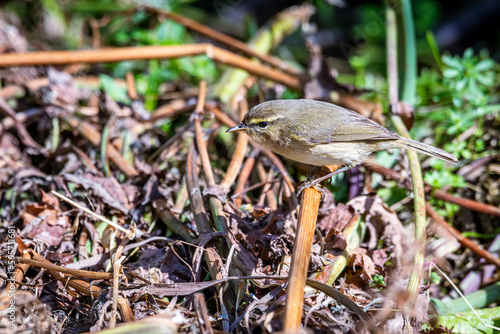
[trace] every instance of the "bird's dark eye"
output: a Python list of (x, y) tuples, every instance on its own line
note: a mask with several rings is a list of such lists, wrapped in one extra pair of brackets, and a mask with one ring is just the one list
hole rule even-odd
[(258, 123), (259, 127), (264, 128), (268, 126), (268, 122), (264, 121)]

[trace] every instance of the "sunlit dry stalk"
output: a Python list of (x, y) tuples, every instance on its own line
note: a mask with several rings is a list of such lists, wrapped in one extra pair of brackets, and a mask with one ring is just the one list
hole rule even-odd
[(207, 43), (192, 44), (165, 46), (147, 46), (116, 48), (110, 48), (95, 50), (63, 51), (44, 51), (20, 54), (14, 53), (4, 54), (0, 55), (0, 67), (15, 66), (50, 65), (64, 65), (78, 63), (95, 63), (116, 62), (128, 60), (167, 59), (199, 55), (204, 54), (216, 61), (222, 64), (242, 69), (251, 74), (277, 82), (293, 89), (299, 90), (303, 87), (300, 79), (281, 72), (228, 51)]
[(112, 284), (113, 288), (112, 303), (110, 318), (109, 324), (109, 328), (114, 328), (116, 324), (116, 319), (118, 315), (118, 300), (119, 284), (119, 280), (121, 268), (121, 263), (123, 259), (119, 259), (113, 262), (113, 277)]
[[(70, 287), (80, 293), (94, 298), (98, 298), (101, 292), (100, 288), (85, 281), (80, 279), (75, 278), (71, 276), (65, 275), (61, 275), (59, 270), (51, 269), (46, 269), (47, 273), (55, 279), (61, 281), (64, 286)], [(33, 260), (40, 262), (48, 267), (53, 264), (35, 251), (27, 248), (21, 238), (16, 237), (16, 242), (18, 246), (19, 251), (22, 253), (26, 251), (30, 253)], [(30, 263), (31, 266), (38, 265), (35, 263)]]
[(212, 186), (215, 185), (215, 181), (211, 164), (205, 141), (203, 137), (203, 132), (201, 124), (201, 119), (204, 108), (206, 95), (206, 84), (203, 80), (200, 84), (200, 89), (198, 101), (194, 114), (195, 138), (203, 168), (203, 170), (208, 186)]
[[(215, 186), (215, 181), (205, 141), (203, 137), (203, 131), (201, 125), (201, 116), (204, 109), (206, 94), (206, 84), (203, 80), (200, 84), (200, 91), (197, 106), (194, 115), (195, 137), (196, 143), (202, 164), (203, 170), (208, 187)], [(193, 214), (198, 211), (198, 217), (203, 225), (204, 233), (210, 233), (211, 229), (204, 207), (203, 199), (200, 192), (199, 187), (188, 183), (188, 188), (190, 195), (191, 202), (193, 202)], [(213, 216), (217, 230), (222, 231), (227, 231), (227, 227), (221, 216), (222, 212), (221, 204), (216, 203), (212, 196), (210, 202)], [(217, 277), (217, 279), (224, 277), (225, 270), (221, 261), (217, 261), (216, 265), (209, 266), (212, 277)], [(235, 302), (236, 298), (232, 289), (227, 292), (227, 304), (230, 308), (235, 306)], [(188, 165), (191, 170), (187, 170), (189, 174), (193, 173), (193, 160), (194, 150), (191, 149), (188, 155)], [(209, 261), (215, 260), (208, 258), (209, 254), (206, 255)], [(203, 233), (201, 229), (199, 233)], [(215, 252), (216, 247), (213, 247)]]
[(131, 72), (127, 72), (126, 74), (126, 78), (127, 90), (129, 96), (131, 100), (137, 100), (138, 98), (137, 89), (136, 91), (136, 86), (133, 74)]
[[(245, 188), (245, 186), (250, 177), (255, 164), (256, 157), (253, 155), (249, 157), (248, 157), (243, 165), (243, 166), (238, 177), (234, 191), (235, 195), (236, 194), (242, 193)], [(234, 200), (234, 202), (235, 206), (239, 208), (242, 204), (242, 195), (238, 195)]]
[[(19, 283), (21, 283), (24, 276), (28, 270), (30, 266), (30, 265), (21, 261), (17, 264), (12, 277), (16, 283), (16, 288), (19, 289), (20, 285)], [(25, 253), (21, 253), (21, 257), (20, 260), (31, 260), (31, 255), (27, 252), (23, 252)]]
[[(200, 82), (200, 98), (195, 112), (196, 114), (194, 121), (195, 127), (195, 137), (203, 168), (206, 181), (209, 189), (225, 188), (226, 187), (216, 185), (211, 166), (206, 143), (204, 139), (201, 124), (201, 115), (204, 110), (204, 92), (206, 92), (206, 87), (204, 82)], [(226, 215), (223, 204), (219, 198), (211, 195), (209, 198), (210, 207), (216, 230), (227, 232), (225, 239), (227, 246), (222, 248), (227, 251), (233, 247), (239, 248), (239, 245), (233, 234), (228, 231), (228, 225)], [(234, 261), (237, 266), (232, 265), (228, 268), (231, 275), (236, 276), (242, 276), (243, 274), (239, 268), (244, 267), (237, 264), (241, 264), (239, 257), (244, 256), (244, 252), (238, 251), (236, 256), (228, 257), (227, 261)], [(231, 283), (232, 288), (226, 293), (230, 293), (230, 300), (226, 305), (235, 306), (235, 294), (237, 291), (237, 286), (233, 283)], [(223, 321), (223, 328), (229, 327), (228, 321)], [(225, 180), (228, 182), (235, 179), (231, 175)], [(242, 155), (236, 159), (243, 159)], [(203, 98), (202, 102), (199, 101)]]
[[(59, 266), (53, 264), (35, 251), (31, 249), (28, 249), (21, 239), (16, 239), (20, 252), (25, 255), (19, 259), (21, 263), (25, 263), (35, 267), (44, 268), (49, 275), (55, 279), (60, 281), (63, 285), (71, 288), (84, 295), (97, 299), (102, 291), (98, 286), (90, 284), (86, 281), (73, 277), (73, 275), (77, 276), (103, 280), (113, 279), (114, 275), (113, 273), (104, 273), (67, 268)], [(128, 302), (125, 298), (118, 297), (117, 304), (121, 313), (122, 319), (130, 321), (134, 320)], [(73, 294), (75, 293), (69, 289), (68, 293)], [(31, 259), (27, 259), (29, 255)]]
[[(235, 151), (233, 155), (230, 163), (228, 167), (224, 178), (221, 183), (221, 187), (228, 188), (233, 184), (237, 177), (243, 163), (248, 144), (248, 135), (243, 132), (239, 132), (237, 136), (237, 141)], [(240, 119), (248, 112), (248, 106), (247, 101), (244, 99), (240, 101)]]
[[(88, 259), (87, 246), (86, 248), (88, 237), (89, 237), (89, 233), (88, 229), (84, 226), (81, 231), (78, 237), (78, 258), (79, 260), (83, 260)], [(79, 213), (75, 219), (75, 221), (74, 225), (78, 227), (79, 223), (80, 216)]]
[(187, 110), (186, 105), (186, 101), (183, 99), (174, 99), (168, 103), (161, 106), (156, 109), (151, 115), (151, 122), (155, 122), (161, 119), (170, 118), (176, 117)]
[[(304, 291), (306, 283), (311, 251), (315, 230), (319, 207), (321, 200), (322, 193), (313, 187), (305, 189), (302, 193), (302, 199), (300, 207), (298, 223), (292, 257), (291, 267), (289, 273), (289, 283), (287, 288), (287, 292), (285, 309), (284, 332), (289, 333), (299, 330), (303, 311)], [(325, 175), (320, 171), (310, 176), (315, 179)], [(332, 172), (339, 168), (337, 166), (329, 166)]]
[(269, 190), (265, 193), (267, 193), (268, 204), (271, 210), (277, 210), (278, 208), (278, 204), (276, 200), (275, 191), (277, 191), (277, 187), (273, 184), (270, 182), (272, 181), (274, 172), (272, 168), (270, 168), (268, 172), (267, 178), (267, 182), (269, 182)]
[(101, 280), (108, 280), (113, 278), (113, 273), (106, 273), (68, 268), (52, 264), (50, 261), (45, 262), (45, 261), (34, 260), (29, 257), (23, 255), (23, 257), (18, 258), (19, 263), (24, 264), (31, 266), (59, 272), (61, 274), (72, 276), (76, 276)]
[(117, 302), (118, 310), (119, 308), (121, 315), (123, 323), (132, 322), (136, 320), (133, 312), (131, 309), (129, 301), (127, 298), (119, 297), (118, 296)]
[(290, 278), (287, 289), (284, 326), (283, 329), (285, 333), (299, 330), (303, 311), (303, 300), (312, 245), (319, 206), (321, 198), (321, 193), (313, 188), (308, 188), (303, 191), (302, 200), (299, 213), (299, 219), (293, 251), (291, 266), (289, 273)]

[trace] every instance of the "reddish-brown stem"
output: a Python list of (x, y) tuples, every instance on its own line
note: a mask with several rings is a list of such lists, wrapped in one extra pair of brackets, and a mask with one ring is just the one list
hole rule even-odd
[(500, 217), (500, 208), (490, 205), (478, 202), (473, 200), (462, 198), (449, 194), (442, 190), (434, 190), (432, 194), (435, 198), (459, 205), (460, 206), (471, 210), (485, 213)]
[(183, 99), (174, 99), (168, 103), (161, 106), (154, 111), (151, 115), (151, 121), (154, 122), (166, 118), (172, 118), (177, 116), (183, 113), (186, 109), (186, 101)]
[(147, 6), (144, 8), (151, 12), (162, 15), (179, 23), (190, 29), (202, 34), (212, 39), (223, 43), (230, 47), (238, 49), (248, 55), (256, 58), (280, 69), (292, 75), (301, 75), (300, 71), (292, 67), (285, 62), (278, 58), (265, 54), (258, 53), (245, 43), (195, 21), (175, 13), (169, 12), (159, 9)]
[(426, 210), (428, 213), (434, 220), (437, 223), (442, 227), (450, 234), (457, 239), (458, 242), (463, 246), (469, 249), (477, 255), (483, 258), (488, 262), (500, 268), (500, 259), (489, 252), (481, 248), (476, 244), (469, 239), (465, 237), (456, 229), (450, 225), (445, 221), (435, 212), (430, 204), (426, 202)]
[[(449, 194), (442, 190), (434, 190), (432, 193), (435, 198), (459, 205), (459, 206), (475, 211), (493, 215), (500, 216), (500, 209), (494, 206), (478, 202), (473, 200), (461, 198), (451, 194)], [(408, 179), (404, 177), (398, 172), (379, 165), (372, 162), (367, 161), (362, 164), (367, 168), (382, 175), (387, 178), (394, 180), (401, 184), (407, 188), (411, 188), (411, 184), (410, 184)], [(427, 192), (428, 194), (431, 190), (430, 186), (427, 185)]]

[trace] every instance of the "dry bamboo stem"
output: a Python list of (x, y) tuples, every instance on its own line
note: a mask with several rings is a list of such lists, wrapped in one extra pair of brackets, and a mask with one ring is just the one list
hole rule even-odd
[(321, 198), (321, 193), (313, 188), (308, 188), (303, 191), (302, 202), (300, 208), (298, 227), (296, 237), (296, 242), (294, 246), (290, 271), (285, 310), (284, 333), (299, 330), (302, 317), (304, 292), (306, 282), (310, 256), (315, 229), (318, 211)]
[(302, 86), (301, 81), (297, 78), (268, 67), (257, 62), (253, 62), (247, 58), (241, 56), (207, 43), (202, 43), (198, 44), (190, 44), (166, 46), (148, 46), (116, 48), (109, 48), (94, 50), (62, 51), (45, 51), (19, 54), (15, 53), (4, 54), (0, 55), (0, 67), (13, 66), (48, 65), (64, 65), (78, 63), (94, 63), (115, 62), (127, 60), (168, 59), (205, 54), (209, 57), (222, 64), (234, 67), (240, 68), (254, 75), (275, 81), (293, 89), (300, 90)]
[[(316, 188), (306, 188), (302, 194), (296, 237), (296, 242), (294, 246), (288, 284), (285, 310), (284, 333), (299, 331), (303, 309), (303, 301), (309, 263), (318, 212), (322, 194)], [(313, 179), (326, 175), (321, 173), (314, 173)], [(333, 173), (339, 166), (330, 166)]]
[[(190, 200), (190, 204), (194, 219), (200, 234), (208, 233), (212, 232), (208, 219), (199, 185), (196, 167), (196, 161), (194, 145), (192, 145), (189, 151), (186, 166), (187, 173), (186, 174), (186, 183)], [(206, 251), (205, 256), (207, 264), (210, 274), (213, 279), (223, 279), (223, 263), (216, 247), (214, 241), (210, 241), (205, 247)]]

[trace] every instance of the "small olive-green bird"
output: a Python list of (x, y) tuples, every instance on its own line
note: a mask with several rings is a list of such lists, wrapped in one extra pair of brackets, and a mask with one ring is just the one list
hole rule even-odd
[(364, 158), (377, 151), (398, 148), (410, 149), (454, 163), (458, 162), (455, 156), (435, 147), (402, 137), (371, 120), (355, 112), (330, 103), (305, 99), (296, 100), (277, 100), (264, 102), (251, 109), (244, 117), (242, 123), (225, 132), (245, 131), (251, 138), (264, 147), (274, 152), (292, 160), (315, 166), (338, 165), (344, 165), (344, 167), (326, 176), (303, 185), (299, 190), (311, 186), (360, 164)]

